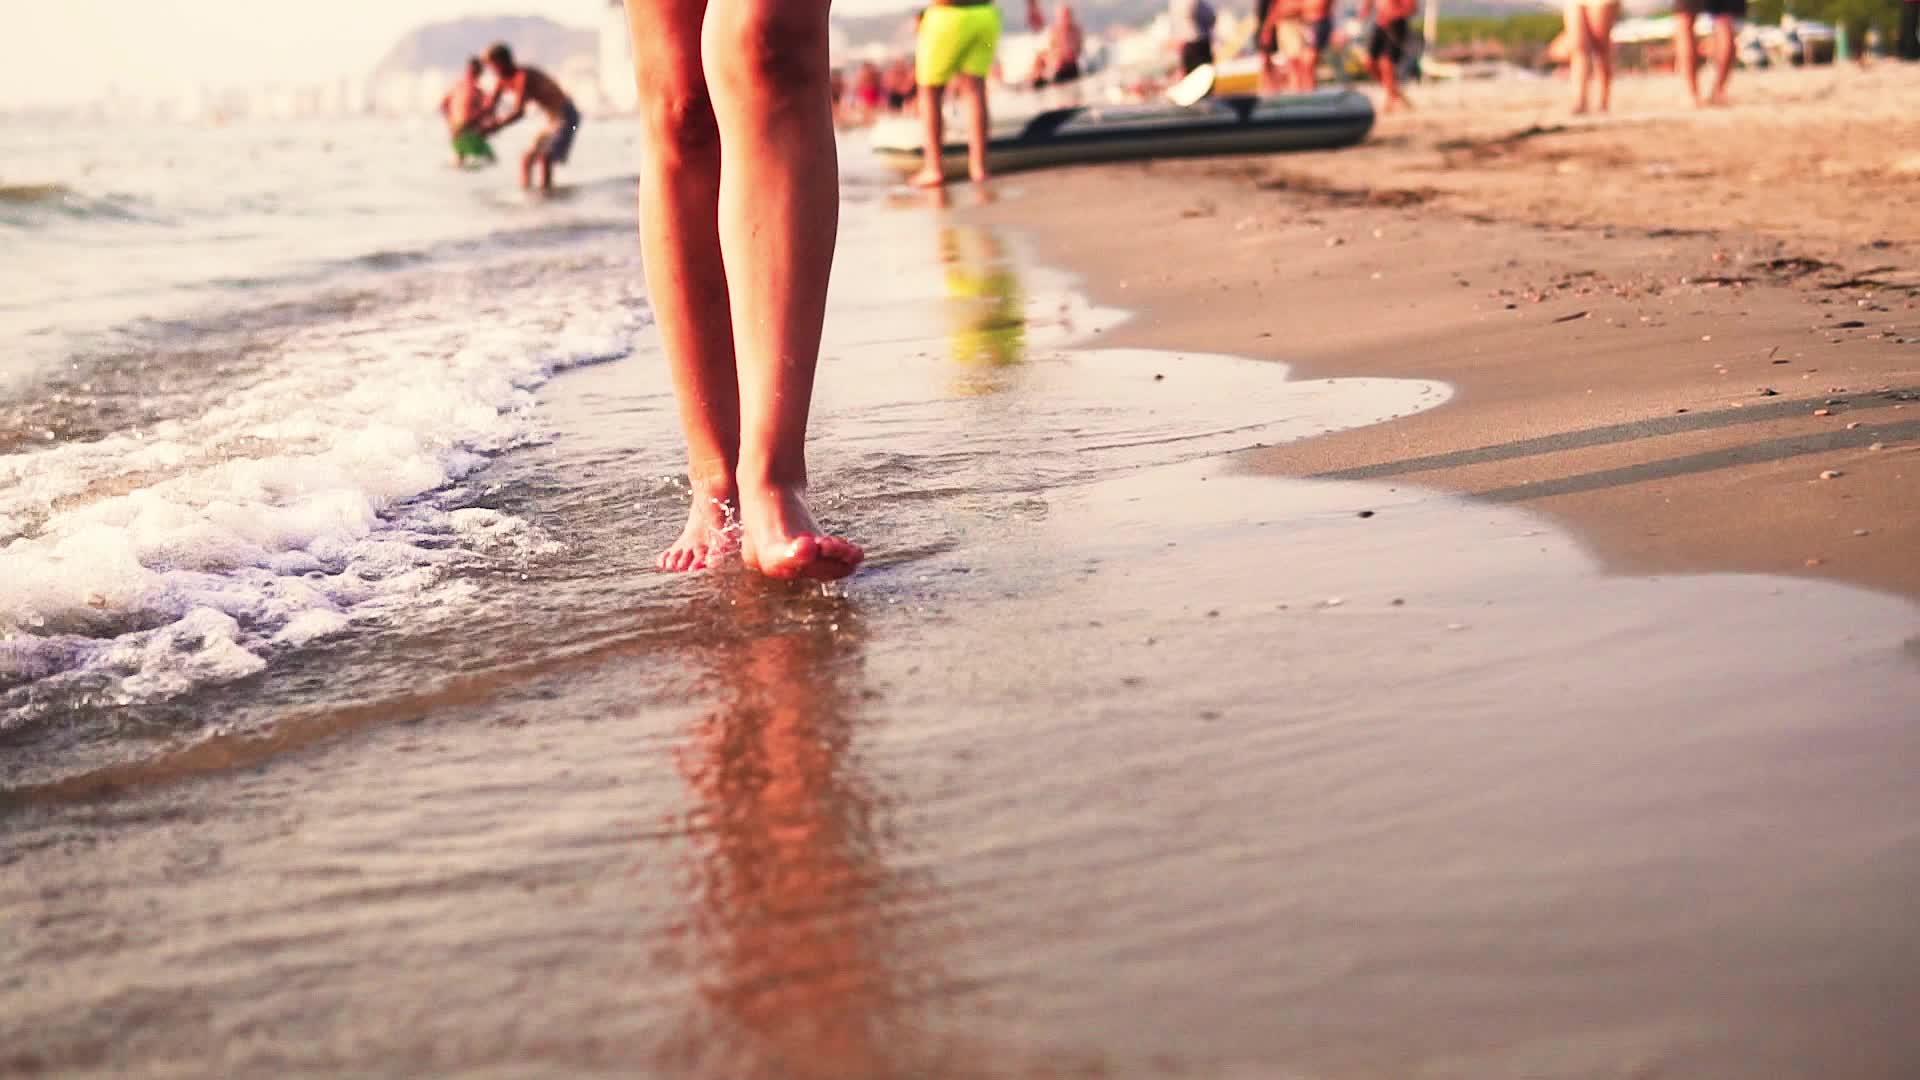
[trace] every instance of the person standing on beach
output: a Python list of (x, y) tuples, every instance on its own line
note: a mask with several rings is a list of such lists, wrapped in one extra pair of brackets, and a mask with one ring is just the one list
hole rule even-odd
[[(915, 186), (928, 188), (944, 186), (943, 149), (943, 103), (946, 86), (956, 84), (966, 100), (969, 131), (969, 176), (977, 183), (988, 178), (987, 147), (989, 124), (986, 78), (992, 73), (1001, 30), (1001, 18), (994, 0), (937, 0), (922, 12), (917, 33), (916, 70), (924, 135), (924, 161), (921, 169), (908, 181)], [(1027, 0), (1029, 29), (1038, 32), (1046, 25), (1038, 0)]]
[(488, 116), (484, 109), (486, 97), (478, 82), (484, 66), (477, 56), (468, 59), (465, 73), (444, 96), (439, 109), (447, 123), (451, 136), (455, 167), (463, 167), (470, 163), (491, 164), (496, 160), (490, 146), (478, 129)]
[(1055, 18), (1048, 31), (1047, 48), (1047, 81), (1054, 86), (1077, 81), (1082, 75), (1081, 60), (1084, 43), (1084, 35), (1070, 4), (1062, 2), (1057, 8)]
[(692, 503), (684, 531), (656, 560), (658, 570), (678, 572), (709, 568), (735, 541), (747, 567), (772, 578), (828, 580), (850, 575), (865, 557), (861, 547), (821, 529), (807, 505), (806, 435), (837, 230), (839, 191), (830, 95), (828, 0), (626, 0), (643, 128), (639, 191), (643, 263), (675, 390), (688, 453)]
[(1613, 51), (1612, 32), (1620, 11), (1620, 0), (1568, 0), (1565, 11), (1566, 29), (1571, 47), (1571, 78), (1576, 90), (1575, 114), (1586, 114), (1590, 107), (1590, 87), (1597, 77), (1599, 85), (1598, 112), (1609, 112), (1613, 70)]
[(513, 110), (505, 115), (487, 120), (478, 128), (482, 138), (518, 121), (524, 115), (529, 102), (538, 106), (548, 117), (548, 126), (522, 157), (520, 177), (521, 187), (530, 190), (537, 170), (541, 191), (551, 191), (553, 167), (566, 162), (581, 120), (577, 107), (556, 81), (539, 69), (517, 63), (508, 45), (498, 42), (487, 51), (487, 62), (496, 75), (496, 86), (484, 105), (483, 114), (491, 116), (497, 111), (499, 100), (506, 93), (514, 97)]
[[(1331, 0), (1276, 0), (1270, 5), (1265, 23), (1257, 31), (1259, 41), (1273, 44), (1273, 48), (1285, 56), (1287, 63), (1285, 77), (1273, 80), (1285, 88), (1298, 92), (1310, 92), (1317, 88), (1319, 61), (1331, 38), (1333, 21)], [(1270, 69), (1271, 64), (1263, 47), (1263, 68)]]
[(1400, 87), (1399, 68), (1405, 56), (1410, 29), (1410, 20), (1417, 10), (1417, 0), (1361, 0), (1360, 17), (1363, 22), (1373, 20), (1374, 24), (1368, 47), (1368, 67), (1383, 89), (1382, 113), (1390, 113), (1399, 108), (1413, 108)]
[(1201, 66), (1213, 64), (1213, 36), (1217, 13), (1207, 0), (1170, 0), (1168, 11), (1170, 36), (1178, 51), (1180, 77), (1185, 77)]
[[(1694, 106), (1724, 106), (1729, 104), (1726, 90), (1737, 55), (1736, 40), (1738, 25), (1747, 15), (1747, 0), (1678, 0), (1675, 7), (1676, 19), (1675, 41), (1677, 56), (1676, 64), (1680, 68)], [(1711, 94), (1703, 100), (1699, 83), (1700, 60), (1696, 32), (1697, 16), (1705, 14), (1711, 17), (1711, 57), (1716, 70)]]

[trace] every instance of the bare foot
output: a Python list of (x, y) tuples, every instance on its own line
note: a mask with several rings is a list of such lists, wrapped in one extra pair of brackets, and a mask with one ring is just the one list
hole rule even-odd
[(822, 532), (805, 504), (802, 489), (777, 485), (743, 487), (740, 500), (742, 524), (742, 561), (750, 568), (775, 579), (835, 580), (850, 575), (865, 557), (861, 548), (849, 541)]
[(918, 188), (935, 188), (944, 187), (945, 181), (944, 173), (937, 168), (929, 167), (921, 169), (906, 181), (911, 186)]
[(739, 528), (737, 503), (730, 493), (696, 488), (685, 527), (679, 538), (656, 558), (656, 569), (662, 572), (681, 573), (707, 569), (722, 555), (733, 548)]
[(1580, 102), (1575, 104), (1571, 111), (1572, 115), (1579, 116), (1585, 115), (1589, 113), (1589, 106), (1584, 102)]
[(1724, 91), (1713, 95), (1707, 100), (1706, 105), (1715, 108), (1726, 108), (1731, 106), (1731, 101), (1728, 95)]
[(974, 183), (978, 184), (986, 182), (990, 177), (990, 173), (983, 164), (982, 166), (970, 166), (969, 172), (970, 178)]

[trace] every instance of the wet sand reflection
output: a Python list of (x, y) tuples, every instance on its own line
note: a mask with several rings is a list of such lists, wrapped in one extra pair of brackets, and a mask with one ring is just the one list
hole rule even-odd
[(683, 825), (693, 844), (687, 914), (679, 930), (690, 953), (699, 1002), (682, 1065), (703, 1076), (813, 1078), (897, 1075), (911, 1034), (914, 990), (932, 979), (930, 959), (902, 943), (904, 882), (887, 866), (886, 800), (862, 769), (854, 740), (862, 718), (859, 690), (863, 633), (854, 606), (842, 600), (792, 594), (743, 581), (730, 584), (725, 624), (696, 654), (718, 703), (690, 732), (678, 759), (694, 803)]
[(956, 396), (975, 396), (1004, 392), (1014, 387), (1016, 371), (1027, 358), (1026, 294), (1016, 268), (999, 237), (989, 229), (942, 225), (938, 238), (952, 364), (959, 369), (950, 385)]

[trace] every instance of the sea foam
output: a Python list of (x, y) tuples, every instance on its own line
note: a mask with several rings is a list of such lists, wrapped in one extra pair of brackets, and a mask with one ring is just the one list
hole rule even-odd
[(431, 598), (451, 566), (505, 544), (538, 555), (556, 546), (527, 523), (495, 510), (427, 496), (480, 469), (491, 455), (539, 439), (531, 414), (534, 389), (561, 368), (622, 356), (640, 315), (631, 307), (610, 301), (600, 315), (557, 330), (538, 318), (502, 315), (475, 323), (416, 310), (389, 311), (372, 325), (316, 326), (295, 333), (267, 373), (222, 389), (193, 417), (0, 458), (0, 727), (28, 701), (58, 687), (107, 705), (151, 702), (259, 672), (277, 651), (302, 647)]

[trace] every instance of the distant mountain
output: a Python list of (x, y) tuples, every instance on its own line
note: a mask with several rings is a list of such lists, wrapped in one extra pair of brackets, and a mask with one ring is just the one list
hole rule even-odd
[(573, 61), (595, 62), (599, 53), (598, 34), (595, 30), (574, 28), (542, 17), (518, 16), (464, 18), (422, 25), (404, 36), (393, 46), (372, 73), (375, 79), (413, 74), (426, 71), (451, 72), (460, 69), (469, 57), (481, 53), (496, 41), (507, 41), (517, 58), (551, 70)]

